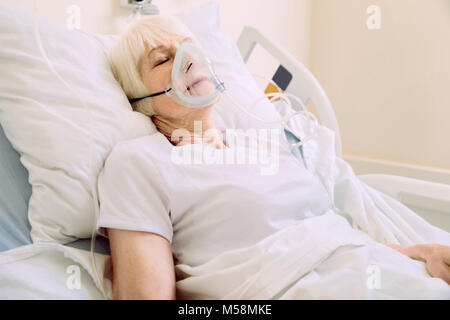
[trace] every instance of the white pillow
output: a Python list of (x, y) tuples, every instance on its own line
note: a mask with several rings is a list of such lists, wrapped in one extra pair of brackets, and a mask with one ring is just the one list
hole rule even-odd
[[(84, 110), (81, 102), (51, 73), (39, 52), (34, 38), (32, 14), (15, 8), (0, 5), (0, 61), (8, 61), (0, 66), (0, 121), (8, 138), (14, 147), (21, 155), (21, 161), (28, 170), (32, 193), (29, 204), (29, 218), (32, 229), (31, 236), (33, 241), (56, 241), (64, 243), (80, 238), (89, 238), (94, 222), (94, 205), (89, 182), (88, 159), (89, 142), (87, 134), (89, 122), (88, 114)], [(149, 118), (133, 111), (119, 85), (115, 80), (106, 61), (104, 51), (117, 41), (118, 36), (91, 35), (80, 31), (69, 31), (64, 26), (40, 20), (40, 31), (43, 44), (48, 56), (59, 73), (89, 104), (94, 120), (94, 173), (97, 177), (108, 154), (119, 141), (151, 134), (156, 130)], [(234, 42), (220, 30), (219, 3), (211, 3), (193, 9), (179, 16), (198, 38), (202, 46), (214, 63), (218, 74), (225, 83), (227, 90), (241, 105), (248, 106), (262, 95), (262, 91), (248, 71)], [(224, 97), (215, 109), (215, 117), (218, 125), (227, 128), (257, 128), (265, 125), (244, 114)], [(254, 112), (266, 118), (278, 116), (270, 104), (266, 102), (266, 107), (259, 106)], [(56, 117), (45, 110), (42, 105), (49, 107), (61, 116)], [(74, 125), (63, 120), (68, 118)]]
[[(81, 103), (50, 71), (38, 50), (33, 31), (33, 17), (31, 13), (17, 8), (0, 5), (0, 61), (4, 62), (0, 66), (0, 121), (7, 137), (21, 156), (21, 161), (29, 172), (29, 181), (32, 186), (32, 193), (29, 203), (29, 217), (32, 241), (57, 241), (62, 243), (89, 237), (94, 223), (94, 203), (91, 190), (88, 156), (89, 145), (88, 132), (89, 118)], [(108, 37), (101, 38), (77, 31), (69, 31), (65, 26), (40, 20), (40, 31), (43, 45), (51, 62), (64, 79), (82, 96), (89, 105), (94, 121), (93, 135), (95, 143), (93, 150), (93, 163), (95, 182), (105, 159), (111, 150), (119, 141), (149, 134), (154, 131), (151, 121), (143, 115), (133, 111), (119, 85), (115, 80), (105, 57), (104, 49), (114, 38)], [(57, 116), (46, 111), (43, 106), (49, 107)], [(61, 120), (68, 119), (71, 123)]]

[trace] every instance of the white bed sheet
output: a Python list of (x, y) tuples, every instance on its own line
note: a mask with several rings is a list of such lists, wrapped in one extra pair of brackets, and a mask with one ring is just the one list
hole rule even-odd
[[(22, 300), (36, 299), (55, 300), (70, 300), (81, 299), (86, 300), (103, 299), (103, 295), (98, 282), (96, 283), (89, 257), (90, 252), (54, 243), (41, 243), (27, 245), (0, 253), (0, 299), (5, 300), (15, 299)], [(108, 272), (104, 273), (103, 269), (109, 270), (109, 256), (96, 253), (96, 262), (101, 274), (106, 276)], [(110, 280), (105, 280), (104, 286), (108, 297), (112, 298)]]

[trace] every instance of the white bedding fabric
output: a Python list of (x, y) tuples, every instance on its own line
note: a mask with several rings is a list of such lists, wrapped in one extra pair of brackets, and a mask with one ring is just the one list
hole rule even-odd
[[(429, 277), (424, 263), (412, 260), (379, 243), (395, 243), (405, 245), (417, 243), (438, 243), (450, 245), (450, 234), (431, 225), (399, 202), (370, 187), (357, 178), (349, 165), (334, 154), (334, 133), (326, 128), (321, 126), (315, 137), (303, 147), (308, 168), (318, 175), (326, 188), (333, 196), (339, 215), (331, 211), (324, 215), (303, 220), (296, 224), (272, 235), (253, 246), (226, 252), (203, 264), (193, 267), (186, 264), (175, 266), (178, 277), (177, 288), (181, 298), (206, 299), (308, 299), (315, 298), (338, 299), (402, 299), (406, 298), (427, 299), (435, 298), (450, 299), (450, 287), (443, 280)], [(66, 288), (60, 285), (60, 278), (66, 281), (67, 274), (56, 273), (46, 277), (40, 275), (46, 273), (41, 269), (37, 274), (26, 269), (34, 260), (42, 257), (44, 245), (46, 252), (65, 252), (69, 257), (83, 266), (90, 275), (94, 274), (88, 259), (90, 253), (58, 245), (35, 244), (0, 254), (0, 281), (11, 279), (10, 289), (18, 297), (29, 297), (28, 289), (41, 290), (42, 298), (58, 298), (69, 295)], [(110, 260), (107, 256), (97, 255), (97, 267), (104, 280), (107, 296), (111, 298), (111, 286)], [(380, 276), (378, 289), (367, 286), (372, 266), (377, 266)], [(52, 268), (63, 270), (68, 260), (59, 253), (59, 257), (52, 256)], [(99, 282), (96, 289), (92, 284), (86, 284), (84, 298), (89, 299), (99, 296)], [(54, 290), (48, 293), (49, 279)], [(17, 254), (23, 251), (27, 255)]]
[[(28, 217), (31, 227), (31, 239), (35, 242), (52, 242), (67, 243), (82, 238), (90, 238), (95, 220), (95, 206), (92, 183), (96, 181), (107, 155), (118, 142), (150, 134), (156, 130), (148, 117), (132, 110), (127, 98), (113, 75), (105, 55), (105, 50), (117, 41), (117, 36), (94, 35), (78, 30), (68, 30), (65, 25), (43, 19), (39, 20), (40, 37), (44, 48), (54, 68), (78, 95), (65, 87), (50, 69), (38, 49), (34, 33), (33, 13), (21, 9), (0, 4), (0, 122), (6, 136), (16, 151), (20, 153), (20, 160), (29, 173), (28, 180), (33, 189), (28, 204)], [(89, 139), (91, 119), (92, 123), (92, 168), (89, 164)], [(77, 96), (81, 96), (90, 110), (85, 110), (82, 102)]]
[[(11, 299), (27, 300), (31, 299), (62, 300), (82, 299), (87, 300), (104, 299), (99, 284), (95, 282), (94, 272), (90, 260), (90, 252), (54, 243), (35, 243), (0, 253), (0, 300)], [(103, 275), (108, 275), (110, 257), (102, 254), (95, 254), (97, 267), (102, 270), (106, 268), (106, 272), (98, 271)], [(111, 280), (105, 279), (104, 285), (107, 296), (111, 297)]]
[[(308, 219), (277, 233), (254, 246), (226, 253), (199, 267), (192, 267), (185, 265), (178, 265), (176, 270), (178, 277), (191, 276), (178, 282), (177, 286), (179, 297), (187, 299), (441, 299), (450, 298), (450, 286), (440, 279), (431, 278), (427, 273), (423, 263), (413, 260), (371, 239), (364, 233), (350, 228), (346, 220), (332, 212), (328, 214)], [(379, 267), (379, 286), (373, 285), (371, 266)]]

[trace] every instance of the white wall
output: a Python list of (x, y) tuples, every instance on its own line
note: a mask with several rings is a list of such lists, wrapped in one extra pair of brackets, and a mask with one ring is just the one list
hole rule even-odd
[[(447, 174), (447, 183), (450, 183), (450, 143), (450, 0), (339, 0), (314, 0), (312, 21), (311, 62), (312, 71), (323, 85), (334, 106), (341, 129), (344, 155), (369, 159), (374, 163), (386, 160), (399, 167), (408, 166)], [(381, 30), (369, 30), (366, 25), (366, 10), (369, 5), (378, 5), (381, 9)]]

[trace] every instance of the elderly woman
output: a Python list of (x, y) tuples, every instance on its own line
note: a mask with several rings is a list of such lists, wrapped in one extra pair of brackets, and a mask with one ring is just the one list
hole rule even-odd
[[(135, 110), (150, 117), (158, 130), (155, 134), (130, 141), (119, 143), (108, 158), (99, 181), (100, 215), (97, 228), (109, 237), (113, 270), (113, 294), (116, 299), (175, 299), (176, 295), (174, 264), (181, 263), (197, 266), (228, 250), (249, 246), (299, 220), (324, 214), (331, 205), (326, 191), (319, 181), (284, 146), (279, 149), (279, 169), (275, 174), (261, 175), (260, 163), (216, 164), (203, 165), (174, 162), (170, 155), (177, 149), (198, 149), (199, 144), (206, 150), (227, 154), (233, 150), (215, 124), (212, 114), (214, 103), (198, 108), (191, 108), (178, 103), (166, 93), (171, 84), (172, 69), (178, 48), (185, 43), (198, 46), (198, 42), (183, 24), (173, 17), (153, 16), (143, 18), (128, 28), (116, 45), (110, 51), (108, 57), (114, 74)], [(437, 245), (417, 245), (408, 247), (390, 246), (414, 259), (426, 261), (431, 275), (442, 278), (450, 283), (450, 247)], [(199, 91), (210, 88), (208, 80), (188, 86), (188, 92), (196, 85)], [(191, 134), (173, 139), (173, 133), (180, 128)], [(196, 66), (195, 58), (190, 65), (183, 66), (185, 73)], [(208, 130), (208, 139), (201, 139)], [(200, 129), (194, 125), (200, 122)]]

